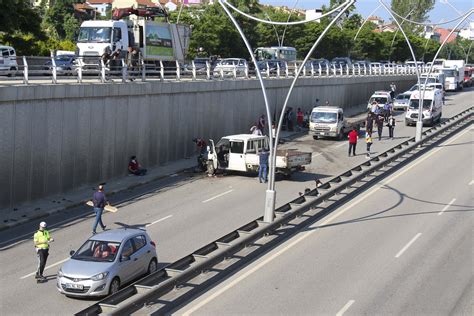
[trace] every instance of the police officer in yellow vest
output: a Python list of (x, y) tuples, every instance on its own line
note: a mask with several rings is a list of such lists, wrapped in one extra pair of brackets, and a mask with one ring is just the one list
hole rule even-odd
[(47, 225), (46, 222), (41, 222), (39, 225), (39, 229), (34, 235), (34, 243), (37, 255), (38, 261), (38, 269), (35, 278), (41, 281), (46, 279), (43, 275), (43, 272), (45, 268), (47, 259), (49, 254), (49, 243), (55, 240), (50, 236), (48, 229), (46, 230)]

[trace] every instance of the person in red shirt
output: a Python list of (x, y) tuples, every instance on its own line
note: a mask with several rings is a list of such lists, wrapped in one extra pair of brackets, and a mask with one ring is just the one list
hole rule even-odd
[(303, 127), (304, 114), (301, 109), (302, 108), (298, 108), (297, 113), (297, 125), (299, 130), (301, 131)]
[(142, 167), (138, 162), (136, 158), (136, 156), (132, 156), (130, 159), (128, 167), (128, 171), (132, 174), (139, 176), (143, 176), (146, 174), (147, 170), (148, 169), (142, 168)]
[(348, 135), (349, 141), (349, 145), (348, 156), (350, 156), (352, 151), (353, 156), (356, 156), (356, 148), (358, 137), (358, 132), (355, 127), (354, 127), (351, 132), (350, 131)]

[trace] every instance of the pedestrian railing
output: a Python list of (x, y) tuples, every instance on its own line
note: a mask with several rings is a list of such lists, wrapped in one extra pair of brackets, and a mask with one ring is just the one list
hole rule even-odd
[[(51, 57), (41, 57), (24, 56), (17, 58), (18, 70), (10, 70), (4, 80), (0, 79), (1, 84), (16, 83), (21, 83), (25, 84), (50, 82), (54, 84), (72, 82), (99, 82), (104, 83), (108, 82), (147, 81), (159, 80), (164, 81), (178, 81), (182, 80), (195, 81), (250, 79), (256, 79), (256, 71), (260, 71), (263, 77), (267, 79), (293, 78), (296, 74), (298, 69), (302, 65), (302, 61), (297, 61), (276, 63), (276, 67), (271, 67), (267, 61), (266, 67), (254, 67), (247, 64), (243, 66), (232, 66), (224, 68), (215, 67), (208, 62), (198, 65), (193, 61), (186, 63), (180, 63), (176, 61), (168, 61), (148, 59), (139, 59), (130, 64), (123, 58), (110, 60), (105, 62), (98, 56), (84, 56), (74, 57), (72, 62), (68, 63)], [(324, 64), (317, 64), (307, 63), (303, 68), (301, 77), (306, 78), (368, 76), (403, 75), (416, 75), (416, 68), (407, 65), (394, 64), (375, 67), (357, 64), (350, 65)], [(425, 73), (428, 69), (420, 65), (420, 72)]]

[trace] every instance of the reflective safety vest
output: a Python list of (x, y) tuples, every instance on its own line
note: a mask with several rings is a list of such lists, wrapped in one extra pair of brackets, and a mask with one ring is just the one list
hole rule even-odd
[(38, 230), (34, 235), (34, 239), (35, 247), (41, 249), (47, 249), (49, 248), (49, 244), (48, 242), (51, 238), (49, 232), (46, 230), (40, 231), (42, 230)]

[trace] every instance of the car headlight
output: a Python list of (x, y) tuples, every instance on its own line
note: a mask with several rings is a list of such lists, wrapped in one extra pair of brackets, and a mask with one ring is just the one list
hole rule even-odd
[(63, 277), (63, 273), (61, 269), (59, 269), (57, 273), (57, 277)]
[(100, 273), (95, 275), (91, 277), (91, 280), (96, 281), (102, 280), (106, 278), (108, 276), (108, 272), (102, 272), (104, 273)]

